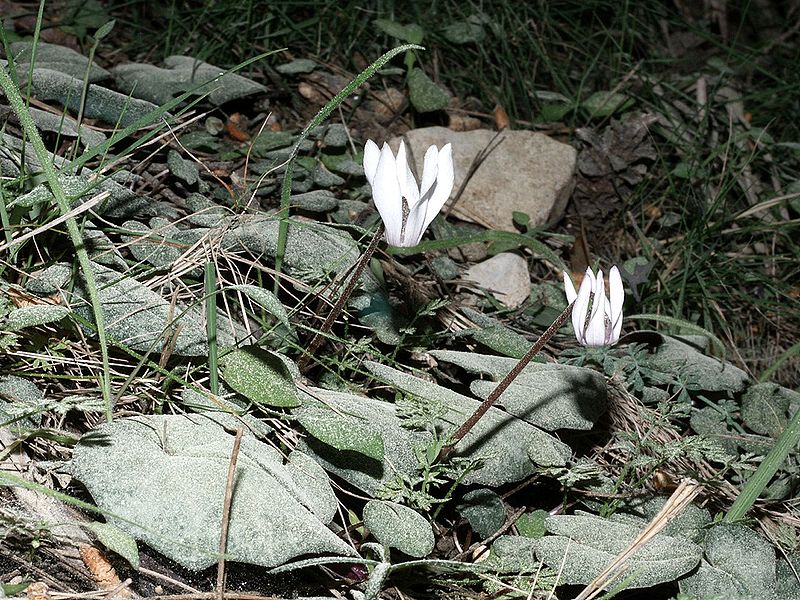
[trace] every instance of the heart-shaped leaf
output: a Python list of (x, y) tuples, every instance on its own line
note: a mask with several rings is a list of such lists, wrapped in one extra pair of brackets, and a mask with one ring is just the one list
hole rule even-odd
[(699, 598), (722, 597), (741, 600), (753, 598), (775, 599), (777, 582), (775, 550), (766, 540), (747, 527), (740, 524), (721, 523), (714, 526), (707, 533), (704, 546), (705, 556), (698, 570), (680, 582), (680, 590), (685, 594)]
[(301, 391), (300, 397), (303, 407), (294, 410), (294, 414), (301, 415), (311, 408), (315, 412), (315, 420), (324, 419), (326, 414), (333, 420), (357, 418), (361, 428), (366, 422), (375, 435), (380, 436), (383, 448), (378, 459), (377, 440), (372, 443), (374, 451), (359, 445), (364, 441), (351, 440), (347, 442), (352, 448), (343, 445), (341, 449), (313, 437), (307, 438), (300, 447), (312, 456), (327, 470), (337, 475), (368, 494), (375, 495), (388, 482), (398, 476), (410, 477), (418, 467), (416, 452), (430, 445), (432, 441), (430, 433), (414, 431), (404, 428), (393, 404), (361, 396), (311, 387), (309, 395)]
[[(156, 415), (114, 420), (84, 435), (76, 447), (69, 466), (74, 476), (84, 484), (112, 524), (137, 539), (146, 543), (187, 568), (202, 569), (217, 562), (224, 495), (234, 436), (201, 413), (189, 415)], [(230, 513), (227, 555), (230, 560), (269, 566), (280, 565), (299, 555), (329, 553), (352, 556), (355, 552), (324, 525), (336, 501), (329, 485), (309, 485), (308, 463), (290, 460), (286, 465), (280, 452), (246, 434), (242, 439), (236, 470), (236, 486)], [(312, 477), (320, 482), (321, 470)]]
[[(533, 474), (538, 466), (563, 466), (571, 455), (571, 449), (549, 434), (497, 408), (490, 408), (478, 422), (468, 435), (457, 444), (453, 455), (479, 459), (479, 466), (465, 475), (463, 482), (491, 486), (496, 486), (521, 480)], [(409, 394), (443, 406), (444, 413), (432, 422), (443, 436), (452, 433), (480, 406), (480, 402), (433, 383), (378, 363), (367, 362), (366, 366), (376, 377), (393, 385)]]
[(300, 405), (297, 395), (297, 391), (290, 372), (282, 359), (276, 353), (254, 346), (231, 351), (220, 358), (221, 376), (230, 387), (256, 404), (277, 407), (295, 407)]
[(435, 541), (431, 526), (425, 518), (415, 511), (397, 503), (375, 500), (371, 500), (365, 505), (363, 513), (365, 525), (383, 545), (393, 547), (410, 556), (420, 558), (429, 554), (433, 549)]
[[(640, 527), (612, 521), (591, 515), (559, 515), (548, 518), (545, 523), (550, 535), (537, 540), (536, 554), (547, 565), (560, 573), (560, 582), (568, 584), (589, 584), (623, 550), (636, 538), (640, 531)], [(673, 538), (662, 533), (655, 536), (628, 559), (624, 577), (626, 585), (633, 588), (652, 586), (677, 579), (697, 566), (703, 553), (701, 547), (683, 538)]]

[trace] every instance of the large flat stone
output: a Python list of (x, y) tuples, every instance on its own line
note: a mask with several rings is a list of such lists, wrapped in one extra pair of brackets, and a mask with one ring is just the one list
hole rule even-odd
[[(573, 147), (536, 132), (506, 130), (499, 133), (487, 129), (459, 132), (442, 127), (429, 127), (409, 131), (404, 135), (416, 164), (416, 173), (420, 176), (425, 152), (430, 145), (434, 144), (440, 147), (448, 142), (452, 143), (455, 172), (454, 196), (466, 176), (475, 157), (489, 145), (496, 146), (473, 175), (452, 211), (453, 216), (495, 229), (516, 231), (511, 215), (515, 211), (527, 213), (533, 226), (557, 221), (562, 215), (573, 188), (577, 152)], [(395, 152), (400, 141), (398, 137), (390, 142)]]
[(464, 279), (473, 281), (489, 292), (496, 298), (510, 308), (516, 308), (524, 303), (530, 293), (530, 278), (526, 260), (517, 254), (511, 253), (500, 253), (487, 260), (472, 266), (465, 272)]

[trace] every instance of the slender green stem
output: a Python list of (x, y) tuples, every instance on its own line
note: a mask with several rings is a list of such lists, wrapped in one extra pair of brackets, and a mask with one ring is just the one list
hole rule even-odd
[(317, 114), (300, 134), (297, 141), (293, 147), (287, 162), (281, 192), (280, 222), (275, 264), (276, 273), (274, 290), (277, 295), (280, 288), (280, 277), (287, 239), (289, 210), (294, 162), (297, 156), (301, 143), (306, 140), (310, 133), (326, 119), (343, 101), (392, 58), (398, 54), (413, 49), (423, 50), (423, 47), (413, 44), (405, 44), (388, 51), (365, 69), (327, 103)]
[(215, 395), (219, 395), (218, 350), (217, 327), (217, 314), (216, 289), (217, 285), (216, 270), (216, 266), (213, 260), (209, 260), (205, 266), (204, 292), (206, 315), (208, 349), (209, 383), (210, 391)]
[[(110, 370), (107, 339), (106, 338), (104, 317), (94, 274), (91, 267), (91, 263), (76, 220), (72, 218), (66, 220), (66, 226), (82, 272), (97, 328), (102, 364), (101, 387), (106, 409), (105, 414), (107, 422), (112, 420), (113, 406), (110, 383)], [(70, 210), (69, 202), (58, 178), (58, 173), (52, 163), (43, 142), (19, 92), (4, 68), (0, 68), (0, 86), (10, 103), (34, 149), (55, 200), (62, 215), (67, 214)]]
[(751, 508), (770, 481), (800, 440), (800, 410), (798, 410), (791, 419), (771, 450), (747, 482), (742, 490), (725, 516), (723, 521), (730, 522), (741, 520)]
[(331, 328), (336, 319), (341, 314), (346, 302), (349, 298), (366, 266), (372, 257), (386, 228), (382, 221), (371, 240), (369, 245), (357, 262), (346, 286), (337, 300), (320, 329), (310, 341), (304, 355), (298, 364), (298, 368), (303, 372), (308, 368), (310, 361), (314, 359), (314, 354)]
[(574, 304), (574, 301), (564, 310), (539, 338), (528, 351), (494, 389), (486, 399), (453, 435), (450, 442), (442, 448), (436, 462), (446, 459), (456, 446), (470, 431), (530, 362), (533, 358), (555, 334), (571, 315)]

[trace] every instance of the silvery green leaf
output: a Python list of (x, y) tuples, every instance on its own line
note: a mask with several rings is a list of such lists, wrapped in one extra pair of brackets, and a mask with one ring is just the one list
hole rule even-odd
[(220, 357), (219, 361), (221, 369), (220, 374), (228, 386), (256, 404), (274, 407), (295, 407), (300, 405), (292, 375), (282, 359), (276, 353), (254, 346), (234, 350)]
[(432, 443), (432, 436), (426, 432), (412, 431), (403, 427), (403, 423), (397, 415), (397, 405), (366, 397), (312, 387), (309, 394), (301, 392), (302, 409), (298, 409), (301, 414), (304, 409), (327, 410), (331, 416), (348, 416), (369, 424), (370, 428), (383, 440), (383, 457), (378, 460), (360, 452), (338, 450), (309, 436), (301, 443), (300, 448), (313, 457), (328, 471), (335, 474), (370, 495), (378, 493), (386, 483), (398, 476), (410, 477), (416, 471), (418, 464), (415, 450), (421, 451)]
[(22, 307), (12, 310), (7, 316), (3, 328), (9, 331), (13, 332), (30, 327), (34, 327), (57, 322), (66, 317), (71, 312), (67, 306), (43, 304)]
[(275, 68), (279, 73), (292, 75), (295, 74), (305, 74), (310, 73), (317, 67), (317, 63), (311, 59), (301, 58), (299, 59), (295, 59), (287, 63), (276, 66)]
[(290, 331), (294, 333), (293, 329), (289, 320), (288, 314), (284, 306), (274, 294), (265, 288), (248, 284), (241, 284), (227, 287), (228, 290), (236, 290), (244, 292), (247, 296), (275, 318)]
[(433, 550), (435, 539), (429, 522), (418, 513), (412, 509), (396, 503), (377, 500), (371, 500), (365, 505), (363, 513), (364, 523), (370, 531), (383, 545), (395, 548), (408, 555), (418, 558), (426, 556)]
[(756, 598), (766, 600), (777, 600), (776, 558), (774, 548), (762, 537), (742, 524), (720, 523), (713, 526), (707, 533), (704, 544), (705, 556), (698, 570), (680, 581), (680, 592), (700, 598), (721, 596), (731, 600), (742, 600)]
[(252, 94), (266, 92), (266, 87), (236, 73), (226, 73), (223, 69), (189, 56), (173, 55), (164, 60), (165, 69), (142, 63), (131, 63), (119, 65), (111, 70), (118, 87), (134, 97), (161, 105), (181, 94), (195, 88), (201, 84), (205, 84), (197, 90), (197, 94), (207, 94), (208, 101), (217, 106)]
[(691, 390), (720, 391), (740, 392), (750, 380), (747, 373), (729, 363), (705, 355), (692, 345), (667, 335), (655, 334), (661, 341), (653, 353), (647, 354), (640, 360), (640, 366), (651, 370), (650, 380), (657, 384), (670, 384), (674, 379), (677, 372), (687, 381), (687, 388)]
[[(72, 48), (56, 44), (46, 43), (39, 40), (35, 48), (35, 63), (37, 68), (44, 68), (70, 75), (76, 78), (83, 79), (89, 67), (89, 81), (93, 83), (109, 77), (109, 72), (94, 63), (89, 64), (88, 58)], [(12, 42), (10, 46), (18, 72), (27, 72), (33, 52), (33, 43), (29, 41)]]
[[(456, 445), (453, 456), (480, 460), (479, 466), (466, 474), (463, 482), (488, 486), (496, 486), (521, 480), (529, 476), (540, 466), (563, 466), (572, 454), (570, 448), (549, 434), (503, 411), (493, 407), (480, 419), (470, 433)], [(378, 363), (366, 362), (366, 366), (378, 379), (391, 384), (400, 390), (433, 403), (440, 403), (444, 408), (443, 414), (434, 420), (433, 425), (444, 435), (454, 432), (479, 406), (480, 402), (433, 383)]]
[[(502, 405), (506, 411), (530, 423), (551, 431), (564, 428), (586, 430), (591, 429), (606, 407), (606, 389), (604, 377), (593, 370), (554, 363), (530, 363), (511, 384), (498, 399), (498, 405)], [(469, 388), (479, 397), (485, 399), (495, 388), (499, 382), (517, 363), (516, 359), (465, 352), (436, 350), (429, 352), (438, 360), (458, 365), (470, 372), (488, 375), (495, 381), (474, 380)]]
[[(234, 437), (219, 425), (200, 414), (187, 415), (156, 415), (117, 419), (85, 434), (75, 449), (69, 468), (73, 475), (84, 484), (112, 524), (187, 568), (203, 569), (217, 562), (223, 502)], [(271, 567), (282, 564), (298, 556), (330, 553), (355, 557), (355, 552), (328, 529), (317, 513), (329, 513), (330, 498), (320, 501), (309, 496), (320, 493), (320, 487), (295, 478), (294, 470), (308, 465), (291, 461), (288, 465), (277, 450), (245, 434), (237, 462), (236, 488), (230, 513), (227, 555), (230, 560)], [(333, 496), (329, 488), (325, 495)]]
[(492, 490), (485, 488), (480, 488), (466, 493), (457, 507), (458, 512), (468, 520), (473, 530), (483, 538), (490, 536), (503, 526), (506, 520), (506, 511), (502, 500), (498, 494)]
[(421, 113), (437, 111), (447, 107), (449, 100), (449, 96), (432, 80), (428, 76), (421, 68), (414, 67), (409, 74), (407, 83), (409, 90), (410, 101), (416, 110)]
[(490, 555), (486, 562), (488, 567), (502, 573), (535, 573), (540, 570), (543, 562), (536, 557), (537, 540), (521, 536), (504, 535), (497, 538), (492, 545)]
[[(565, 584), (584, 585), (592, 581), (622, 551), (638, 536), (641, 528), (591, 515), (560, 515), (549, 517), (544, 523), (551, 534), (537, 540), (536, 554), (546, 565), (560, 573), (560, 581)], [(662, 533), (656, 535), (627, 561), (627, 567), (623, 577), (627, 586), (633, 588), (649, 587), (674, 580), (690, 571), (699, 564), (703, 548), (685, 539), (673, 538)]]
[(771, 383), (759, 383), (749, 387), (742, 397), (741, 414), (744, 424), (756, 433), (776, 437), (783, 431), (787, 423), (791, 404), (800, 402), (800, 394), (787, 388)]
[(384, 456), (384, 445), (382, 436), (373, 425), (358, 415), (348, 415), (333, 411), (326, 407), (316, 406), (305, 406), (293, 412), (295, 416), (306, 431), (316, 439), (340, 451), (347, 452), (356, 452), (382, 463)]
[(102, 544), (125, 559), (130, 564), (133, 569), (138, 570), (139, 566), (139, 554), (136, 540), (131, 536), (114, 525), (109, 523), (91, 522), (86, 525), (97, 537)]

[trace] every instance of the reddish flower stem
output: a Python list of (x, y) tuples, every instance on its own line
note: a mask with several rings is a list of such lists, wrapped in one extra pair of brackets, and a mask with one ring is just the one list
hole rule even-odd
[(563, 311), (496, 387), (476, 410), (453, 435), (449, 443), (442, 447), (436, 462), (444, 460), (448, 457), (455, 447), (471, 430), (475, 425), (530, 362), (533, 358), (556, 333), (570, 316), (574, 305), (574, 301)]
[(352, 293), (360, 277), (376, 250), (386, 228), (382, 221), (366, 249), (356, 264), (345, 288), (337, 300), (320, 329), (312, 338), (303, 356), (298, 363), (298, 367), (301, 372), (305, 372), (314, 358), (314, 354), (321, 344), (344, 308), (346, 302)]

